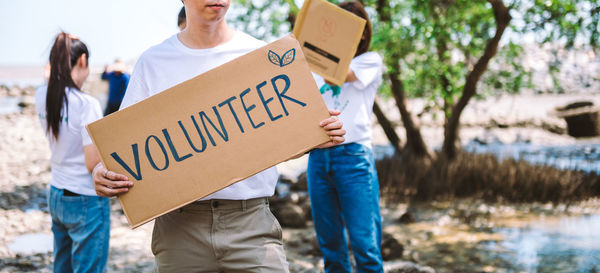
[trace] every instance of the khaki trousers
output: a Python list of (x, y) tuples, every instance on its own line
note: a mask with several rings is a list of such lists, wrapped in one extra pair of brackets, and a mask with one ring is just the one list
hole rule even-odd
[(155, 256), (156, 266), (156, 272), (164, 273), (221, 272), (289, 272), (288, 266), (283, 248), (281, 227), (269, 209), (268, 201), (265, 197), (247, 200), (211, 200), (195, 202), (160, 217), (156, 219), (153, 232), (151, 249)]

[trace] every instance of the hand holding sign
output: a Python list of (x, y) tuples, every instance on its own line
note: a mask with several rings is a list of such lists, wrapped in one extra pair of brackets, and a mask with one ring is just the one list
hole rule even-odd
[(92, 176), (95, 190), (98, 195), (104, 197), (112, 197), (122, 193), (125, 193), (129, 191), (129, 188), (133, 186), (133, 182), (129, 181), (128, 180), (127, 176), (110, 171), (105, 168), (101, 162), (93, 169)]
[(334, 146), (343, 143), (345, 140), (344, 136), (346, 132), (343, 128), (343, 122), (336, 117), (342, 112), (335, 110), (329, 109), (329, 112), (332, 117), (326, 119), (320, 122), (320, 126), (325, 129), (330, 137), (330, 141), (322, 144), (315, 148), (326, 148)]

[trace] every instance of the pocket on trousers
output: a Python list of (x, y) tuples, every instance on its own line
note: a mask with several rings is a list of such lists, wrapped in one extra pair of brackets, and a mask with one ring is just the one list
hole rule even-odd
[(157, 218), (158, 219), (155, 219), (152, 233), (151, 238), (151, 252), (156, 256), (159, 250), (158, 247), (158, 239), (160, 235), (159, 228), (159, 223), (157, 222), (161, 221)]
[(272, 213), (269, 206), (265, 206), (264, 209), (267, 216), (271, 221), (271, 230), (275, 233), (273, 234), (275, 238), (282, 242), (282, 228), (279, 222), (276, 218)]
[(61, 219), (62, 223), (68, 226), (73, 226), (81, 224), (86, 222), (87, 214), (90, 206), (89, 199), (85, 196), (62, 196), (60, 199), (60, 204), (56, 204), (62, 207)]

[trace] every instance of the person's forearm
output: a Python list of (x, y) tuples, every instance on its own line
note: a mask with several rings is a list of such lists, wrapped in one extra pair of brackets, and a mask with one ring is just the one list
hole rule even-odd
[(351, 69), (349, 69), (346, 77), (345, 82), (353, 82), (358, 80), (358, 79), (355, 74), (353, 70)]
[(100, 160), (100, 157), (98, 152), (96, 148), (93, 144), (88, 145), (84, 146), (84, 159), (86, 167), (88, 170), (88, 172), (92, 173), (95, 167), (99, 164)]

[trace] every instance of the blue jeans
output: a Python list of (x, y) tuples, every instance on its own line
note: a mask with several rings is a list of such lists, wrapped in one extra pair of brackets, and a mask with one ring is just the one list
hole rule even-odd
[(110, 204), (109, 199), (104, 197), (80, 195), (76, 196), (65, 196), (63, 190), (51, 186), (49, 197), (49, 208), (52, 219), (52, 229), (54, 236), (54, 272), (103, 272), (106, 266), (109, 250), (110, 228)]
[(366, 146), (354, 142), (325, 149), (317, 149), (310, 153), (307, 173), (309, 194), (311, 203), (313, 220), (319, 245), (324, 258), (325, 272), (352, 272), (348, 253), (346, 234), (347, 229), (358, 272), (383, 272), (383, 262), (381, 254), (381, 218), (379, 208), (379, 184), (373, 157), (371, 150)]

